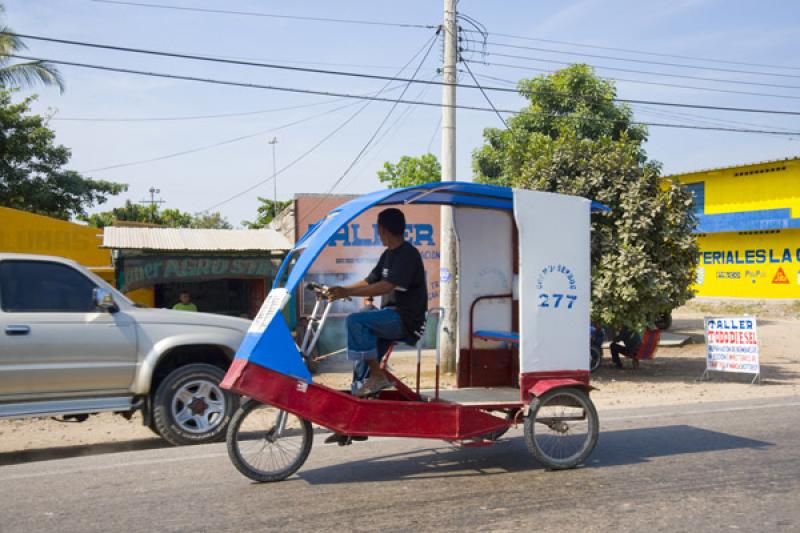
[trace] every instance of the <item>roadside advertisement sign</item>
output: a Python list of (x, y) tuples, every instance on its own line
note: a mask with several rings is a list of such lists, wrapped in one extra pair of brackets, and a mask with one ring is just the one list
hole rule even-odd
[(749, 316), (741, 316), (737, 317), (713, 317), (705, 319), (705, 337), (707, 349), (705, 378), (709, 371), (729, 372), (755, 374), (753, 382), (758, 381), (760, 374), (759, 351), (757, 333), (756, 318)]

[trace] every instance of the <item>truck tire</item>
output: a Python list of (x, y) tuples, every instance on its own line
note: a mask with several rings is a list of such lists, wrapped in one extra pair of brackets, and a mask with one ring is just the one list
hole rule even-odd
[(167, 441), (174, 445), (200, 444), (224, 440), (230, 419), (238, 407), (239, 401), (237, 396), (219, 387), (219, 383), (223, 379), (225, 372), (216, 366), (198, 363), (180, 367), (172, 371), (159, 385), (153, 400), (153, 429)]

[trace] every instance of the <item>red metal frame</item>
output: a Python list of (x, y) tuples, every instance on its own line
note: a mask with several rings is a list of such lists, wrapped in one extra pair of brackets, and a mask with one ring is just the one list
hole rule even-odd
[(222, 387), (290, 412), (339, 433), (354, 436), (394, 436), (443, 439), (449, 441), (457, 441), (476, 438), (511, 426), (513, 422), (494, 415), (489, 411), (520, 407), (522, 403), (471, 406), (441, 401), (426, 401), (423, 397), (415, 402), (405, 398), (403, 391), (391, 391), (381, 394), (378, 400), (358, 398), (347, 393), (314, 383), (309, 383), (275, 372), (243, 359), (235, 359), (221, 384)]
[(522, 401), (528, 403), (531, 396), (539, 397), (553, 389), (563, 387), (578, 387), (589, 391), (595, 389), (589, 384), (590, 376), (590, 372), (581, 370), (562, 370), (558, 371), (550, 371), (522, 373), (520, 376), (520, 392)]

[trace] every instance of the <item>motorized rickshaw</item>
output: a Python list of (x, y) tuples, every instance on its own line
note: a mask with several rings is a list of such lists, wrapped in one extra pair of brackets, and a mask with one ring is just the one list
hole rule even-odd
[[(590, 240), (590, 213), (605, 207), (579, 197), (463, 182), (446, 182), (380, 191), (360, 196), (331, 211), (298, 241), (282, 263), (271, 290), (222, 382), (222, 386), (248, 398), (232, 418), (226, 439), (232, 462), (243, 474), (257, 481), (279, 481), (293, 474), (307, 459), (313, 440), (312, 423), (351, 438), (383, 436), (440, 439), (461, 446), (491, 445), (512, 426), (523, 422), (526, 445), (538, 461), (550, 469), (573, 468), (587, 459), (598, 439), (598, 416), (590, 398), (589, 371)], [(421, 360), (421, 342), (417, 347), (417, 375), (414, 387), (385, 370), (395, 387), (368, 398), (358, 398), (348, 390), (336, 390), (314, 381), (303, 357), (310, 354), (327, 319), (331, 305), (324, 286), (302, 284), (311, 264), (341, 228), (372, 207), (420, 205), (450, 205), (458, 244), (458, 325), (456, 335), (458, 389), (439, 388), (439, 348), (434, 359), (436, 381), (434, 390), (420, 390), (420, 367), (430, 363)], [(282, 311), (293, 294), (303, 290), (311, 290), (317, 300), (304, 337), (294, 340)], [(452, 283), (452, 274), (442, 270), (439, 283)], [(450, 309), (431, 309), (428, 316), (439, 318)]]

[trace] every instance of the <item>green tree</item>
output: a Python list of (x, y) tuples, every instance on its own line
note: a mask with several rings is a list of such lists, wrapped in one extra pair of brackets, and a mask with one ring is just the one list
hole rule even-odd
[(404, 156), (395, 164), (388, 162), (384, 162), (384, 169), (377, 172), (380, 183), (386, 183), (389, 188), (401, 188), (428, 183), (441, 181), (441, 166), (435, 155), (430, 152), (419, 157), (409, 156)]
[[(57, 86), (62, 93), (65, 87), (63, 79), (58, 70), (53, 64), (43, 61), (14, 61), (10, 56), (24, 51), (28, 48), (23, 41), (14, 35), (12, 30), (0, 21), (0, 87), (11, 88), (28, 88), (41, 84), (47, 86)], [(0, 3), (0, 16), (4, 15), (5, 7)]]
[(127, 199), (124, 205), (107, 211), (79, 217), (82, 221), (86, 221), (89, 225), (100, 228), (113, 225), (118, 222), (134, 222), (145, 223), (168, 227), (179, 228), (220, 229), (232, 229), (231, 225), (219, 212), (209, 213), (198, 213), (194, 215), (174, 208), (159, 210), (156, 204), (136, 204)]
[(201, 229), (232, 229), (232, 226), (229, 221), (218, 212), (212, 213), (198, 213), (192, 216), (191, 226), (189, 227)]
[(63, 168), (68, 164), (71, 154), (69, 149), (54, 142), (55, 134), (48, 126), (44, 117), (30, 113), (30, 103), (34, 97), (29, 97), (18, 103), (12, 103), (11, 91), (0, 89), (0, 205), (63, 219), (85, 214), (88, 207), (105, 202), (110, 195), (115, 195), (127, 189), (126, 185), (83, 177), (80, 173)]
[(241, 223), (245, 228), (252, 229), (260, 229), (266, 227), (273, 219), (275, 214), (279, 214), (293, 203), (291, 200), (274, 202), (273, 200), (261, 197), (258, 197), (260, 204), (257, 210), (257, 218), (253, 221), (242, 221)]
[(600, 79), (586, 65), (575, 65), (551, 75), (520, 81), (518, 90), (530, 103), (520, 113), (509, 120), (509, 130), (486, 129), (484, 133), (486, 144), (473, 152), (473, 167), (477, 181), (581, 196), (599, 201), (611, 208), (611, 212), (593, 215), (592, 252), (592, 318), (609, 325), (639, 328), (652, 325), (658, 316), (686, 302), (693, 295), (690, 287), (694, 279), (698, 248), (692, 233), (696, 220), (691, 208), (692, 196), (675, 181), (660, 177), (660, 163), (648, 160), (642, 145), (648, 135), (645, 127), (633, 124), (633, 115), (628, 106), (614, 104), (615, 89), (612, 83)]

